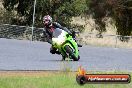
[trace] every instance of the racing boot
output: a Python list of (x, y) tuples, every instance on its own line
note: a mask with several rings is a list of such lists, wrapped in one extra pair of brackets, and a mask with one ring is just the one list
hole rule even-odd
[(77, 43), (78, 47), (82, 47), (82, 45)]
[(59, 51), (55, 51), (56, 54), (60, 55), (61, 53)]

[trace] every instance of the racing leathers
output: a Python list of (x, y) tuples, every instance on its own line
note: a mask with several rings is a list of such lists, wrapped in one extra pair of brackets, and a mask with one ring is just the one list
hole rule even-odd
[[(72, 32), (65, 27), (61, 26), (59, 23), (55, 22), (54, 22), (49, 25), (44, 27), (45, 31), (46, 39), (48, 43), (52, 44), (53, 31), (56, 30), (58, 29), (56, 28), (59, 28), (65, 31), (69, 34), (75, 39), (75, 33), (73, 32)], [(58, 52), (57, 49), (52, 46), (51, 45), (50, 52), (50, 53), (54, 54), (57, 53), (55, 54), (60, 54), (59, 50)], [(77, 40), (75, 40), (75, 41), (76, 41)]]

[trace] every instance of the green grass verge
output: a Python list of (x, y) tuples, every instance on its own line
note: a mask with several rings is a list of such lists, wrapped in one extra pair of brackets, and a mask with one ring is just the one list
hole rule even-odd
[[(86, 84), (82, 86), (78, 85), (76, 81), (76, 73), (66, 72), (55, 73), (53, 72), (51, 73), (47, 73), (47, 75), (45, 75), (41, 74), (41, 76), (38, 74), (34, 75), (36, 74), (30, 76), (28, 75), (29, 76), (23, 75), (18, 75), (14, 76), (7, 74), (9, 75), (4, 74), (6, 75), (0, 75), (0, 88), (132, 88), (132, 83), (126, 84)], [(100, 73), (105, 73), (103, 72), (97, 72), (97, 74)], [(130, 73), (131, 74), (132, 76), (132, 73)], [(16, 72), (15, 74), (17, 74)]]

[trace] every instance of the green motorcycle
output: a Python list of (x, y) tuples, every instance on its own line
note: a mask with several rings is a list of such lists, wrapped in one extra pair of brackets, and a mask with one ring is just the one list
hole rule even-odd
[[(58, 49), (58, 50), (61, 54), (62, 56), (68, 58), (73, 59), (73, 61), (78, 61), (80, 58), (79, 53), (78, 46), (76, 42), (72, 37), (72, 36), (67, 33), (67, 32), (63, 30), (58, 28), (57, 31), (56, 29), (54, 33), (53, 31), (52, 45), (54, 47), (57, 49)], [(65, 58), (64, 59), (65, 61)]]

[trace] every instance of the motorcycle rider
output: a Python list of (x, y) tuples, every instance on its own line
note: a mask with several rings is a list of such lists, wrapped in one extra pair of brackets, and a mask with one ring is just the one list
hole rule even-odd
[[(51, 44), (52, 44), (53, 31), (58, 28), (59, 28), (65, 31), (69, 34), (75, 39), (75, 33), (76, 32), (72, 32), (65, 27), (61, 26), (59, 23), (55, 22), (52, 21), (52, 17), (48, 15), (47, 15), (43, 17), (43, 22), (45, 31), (44, 32), (45, 36), (46, 35), (47, 42)], [(50, 51), (50, 53), (55, 54), (60, 54), (59, 50), (58, 52), (57, 49), (51, 46)], [(79, 45), (80, 47), (82, 46), (80, 45)], [(45, 34), (45, 32), (46, 32), (46, 33)], [(76, 41), (77, 40), (75, 40), (75, 41)]]

